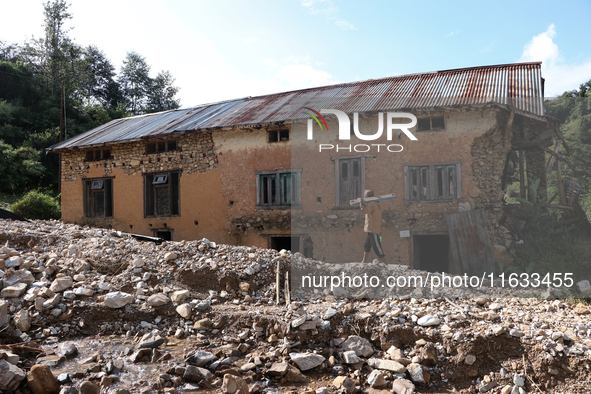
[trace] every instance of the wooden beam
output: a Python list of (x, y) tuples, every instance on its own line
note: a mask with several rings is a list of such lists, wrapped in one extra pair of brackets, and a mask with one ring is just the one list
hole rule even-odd
[(561, 205), (566, 206), (566, 198), (563, 181), (562, 178), (561, 170), (560, 161), (556, 161), (557, 169), (557, 179), (560, 198), (560, 203)]
[(520, 182), (520, 197), (524, 199), (526, 198), (525, 178), (524, 165), (525, 160), (524, 159), (524, 150), (522, 149), (520, 150), (519, 151), (519, 160)]
[(539, 148), (543, 145), (541, 144), (545, 141), (542, 141), (538, 142), (530, 142), (519, 144), (514, 145), (513, 148), (513, 149), (518, 150), (528, 149)]
[(570, 154), (570, 149), (567, 144), (558, 127), (556, 124), (552, 124), (554, 130), (557, 136), (563, 143), (568, 154), (569, 152)]
[(512, 133), (512, 125), (514, 118), (515, 113), (516, 112), (512, 111), (509, 118), (505, 133), (504, 138), (506, 140), (510, 140)]
[[(556, 159), (554, 155), (553, 154), (550, 158), (546, 168), (546, 172), (549, 173), (552, 169), (555, 159)], [(561, 141), (563, 140), (558, 140), (554, 149), (554, 153), (556, 153), (557, 154), (560, 149), (563, 142)]]
[(544, 150), (554, 156), (559, 160), (567, 164), (572, 167), (572, 163), (568, 160), (563, 157), (554, 151), (551, 150), (547, 148), (543, 148)]
[(541, 207), (548, 208), (553, 208), (567, 210), (574, 210), (574, 208), (567, 205), (557, 205), (546, 203), (539, 202), (541, 203), (536, 203), (536, 205)]

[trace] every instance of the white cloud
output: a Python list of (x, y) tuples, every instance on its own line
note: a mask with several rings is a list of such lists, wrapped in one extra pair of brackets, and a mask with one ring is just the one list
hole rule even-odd
[(449, 33), (446, 37), (451, 37), (451, 36), (459, 34), (460, 30), (458, 29), (455, 30)]
[(277, 61), (274, 59), (265, 59), (263, 63), (264, 65), (272, 67), (276, 67), (277, 65)]
[(531, 41), (525, 45), (520, 61), (542, 61), (542, 74), (545, 79), (545, 95), (549, 97), (561, 94), (566, 91), (577, 89), (579, 85), (591, 79), (591, 58), (579, 63), (569, 63), (564, 59), (559, 50), (558, 45), (553, 41), (557, 33), (555, 24), (551, 24), (546, 31), (533, 37)]
[(292, 64), (283, 66), (281, 70), (275, 77), (280, 81), (284, 82), (291, 89), (298, 89), (321, 86), (336, 83), (338, 83), (330, 73), (320, 70), (315, 69), (308, 65), (294, 65)]
[(339, 8), (335, 6), (331, 0), (302, 0), (302, 5), (307, 8), (310, 13), (314, 15), (320, 14), (325, 16), (329, 20), (335, 23), (335, 25), (339, 27), (344, 30), (356, 30), (356, 27), (351, 23), (345, 20), (340, 19), (335, 16), (339, 11)]

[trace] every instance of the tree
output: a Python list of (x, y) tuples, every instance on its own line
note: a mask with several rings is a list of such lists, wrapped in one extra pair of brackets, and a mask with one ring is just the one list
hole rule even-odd
[(180, 100), (174, 98), (178, 92), (179, 88), (173, 85), (175, 79), (169, 71), (161, 71), (152, 82), (150, 89), (148, 100), (148, 105), (147, 112), (158, 112), (180, 108)]
[(53, 0), (53, 2), (44, 3), (44, 10), (45, 46), (50, 72), (52, 95), (59, 91), (60, 79), (60, 74), (64, 68), (64, 61), (70, 51), (71, 43), (67, 35), (68, 29), (64, 29), (64, 23), (73, 16), (68, 12), (69, 5), (63, 0)]
[(119, 76), (119, 81), (127, 109), (134, 114), (140, 114), (144, 113), (147, 107), (147, 96), (150, 91), (152, 82), (149, 76), (150, 68), (145, 59), (135, 51), (128, 52)]
[(115, 68), (105, 54), (96, 47), (91, 45), (84, 50), (84, 71), (85, 75), (84, 80), (86, 95), (91, 101), (96, 101), (106, 108), (116, 108), (119, 103), (123, 100), (122, 92), (118, 83), (115, 79)]

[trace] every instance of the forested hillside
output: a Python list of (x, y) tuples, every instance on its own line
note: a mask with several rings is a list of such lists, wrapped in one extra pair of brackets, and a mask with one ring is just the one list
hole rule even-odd
[(17, 44), (5, 42), (0, 36), (0, 172), (4, 180), (0, 184), (0, 193), (17, 195), (32, 189), (57, 190), (58, 158), (56, 154), (46, 154), (44, 149), (60, 141), (60, 125), (62, 130), (61, 139), (69, 138), (116, 118), (178, 108), (181, 102), (175, 97), (178, 90), (174, 85), (174, 77), (167, 71), (162, 71), (152, 78), (150, 71), (150, 66), (144, 57), (131, 50), (118, 70), (100, 49), (92, 45), (84, 47), (76, 43), (72, 28), (75, 21), (64, 0), (51, 0), (44, 4), (44, 37)]

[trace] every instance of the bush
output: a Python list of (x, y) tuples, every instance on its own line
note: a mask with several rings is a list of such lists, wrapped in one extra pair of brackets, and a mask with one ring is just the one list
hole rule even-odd
[(61, 208), (58, 202), (51, 196), (35, 190), (34, 190), (27, 193), (23, 198), (12, 205), (11, 208), (12, 212), (28, 219), (39, 219), (43, 220), (56, 219), (61, 219)]

